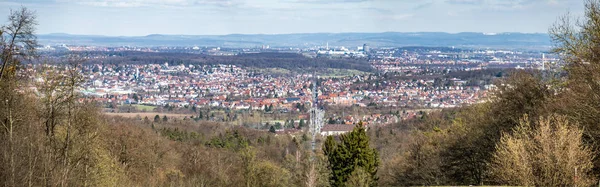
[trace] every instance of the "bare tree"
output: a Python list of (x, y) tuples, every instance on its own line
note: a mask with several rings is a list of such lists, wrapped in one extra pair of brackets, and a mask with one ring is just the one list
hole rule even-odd
[(549, 117), (541, 117), (533, 126), (526, 117), (521, 121), (520, 125), (515, 128), (513, 134), (504, 134), (500, 142), (497, 146), (497, 152), (494, 154), (491, 167), (492, 173), (498, 180), (504, 184), (511, 185), (534, 186), (592, 186), (595, 180), (592, 174), (592, 163), (593, 153), (590, 148), (584, 145), (582, 141), (582, 130), (579, 129), (576, 124), (572, 124), (563, 116), (552, 115)]
[(71, 152), (72, 146), (74, 125), (73, 123), (76, 117), (75, 116), (77, 108), (76, 101), (78, 97), (75, 92), (83, 81), (83, 77), (81, 76), (79, 67), (81, 60), (76, 56), (71, 56), (69, 59), (68, 65), (66, 68), (67, 79), (63, 83), (66, 96), (66, 108), (67, 118), (65, 124), (66, 128), (65, 135), (62, 147), (63, 166), (65, 167), (63, 175), (63, 180), (60, 186), (66, 186), (71, 171), (72, 163), (71, 158), (74, 157), (68, 154)]
[(306, 187), (316, 187), (317, 185), (318, 175), (317, 170), (314, 163), (311, 162), (308, 167), (308, 171), (306, 173), (306, 181), (305, 183)]
[[(557, 112), (568, 116), (571, 121), (576, 121), (584, 131), (583, 137), (586, 144), (590, 145), (597, 151), (600, 147), (600, 108), (597, 107), (600, 105), (600, 0), (585, 0), (585, 12), (582, 18), (574, 18), (568, 14), (561, 17), (551, 29), (549, 33), (555, 44), (554, 52), (561, 54), (561, 59), (565, 66), (565, 70), (568, 75), (565, 79), (564, 87), (560, 87), (562, 91), (554, 104)], [(600, 175), (600, 157), (596, 157), (594, 161), (595, 169), (594, 168), (595, 175)]]
[[(0, 174), (0, 178), (4, 178), (8, 185), (13, 186), (20, 183), (19, 177), (20, 162), (26, 159), (20, 159), (17, 152), (21, 151), (17, 140), (24, 136), (18, 132), (26, 128), (25, 126), (31, 124), (31, 120), (28, 116), (30, 113), (25, 112), (28, 103), (23, 90), (18, 90), (20, 83), (16, 81), (9, 80), (9, 81), (2, 79), (6, 77), (6, 73), (14, 75), (17, 68), (19, 56), (26, 57), (30, 56), (34, 51), (36, 43), (35, 37), (33, 34), (36, 25), (34, 13), (22, 7), (19, 11), (11, 11), (8, 18), (9, 24), (0, 27), (0, 63), (2, 63), (0, 70), (0, 124), (3, 146), (5, 149), (1, 155), (7, 165)], [(31, 163), (26, 168), (31, 168)], [(30, 184), (31, 179), (26, 182)]]
[(31, 11), (24, 7), (15, 11), (11, 10), (8, 20), (8, 24), (0, 27), (0, 48), (1, 52), (0, 57), (0, 63), (2, 63), (0, 70), (0, 81), (6, 76), (6, 73), (14, 73), (18, 64), (18, 60), (17, 57), (23, 57), (25, 58), (33, 56), (37, 45), (37, 37), (34, 35), (37, 24), (35, 12)]

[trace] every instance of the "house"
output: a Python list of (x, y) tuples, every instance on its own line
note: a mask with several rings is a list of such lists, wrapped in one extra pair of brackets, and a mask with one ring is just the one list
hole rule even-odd
[(334, 135), (335, 136), (343, 134), (349, 132), (353, 130), (355, 126), (353, 125), (345, 125), (333, 124), (330, 124), (323, 126), (321, 130), (321, 135), (324, 136)]

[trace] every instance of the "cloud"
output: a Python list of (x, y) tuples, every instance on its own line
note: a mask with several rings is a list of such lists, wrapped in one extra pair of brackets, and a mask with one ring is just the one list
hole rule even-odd
[(407, 32), (430, 31), (464, 32), (464, 31), (487, 32), (519, 31), (526, 32), (544, 32), (562, 11), (571, 10), (578, 15), (583, 12), (583, 0), (0, 0), (0, 16), (7, 15), (10, 9), (25, 6), (39, 13), (41, 33), (59, 32), (85, 34), (122, 35), (144, 35), (152, 33), (175, 34), (217, 34), (240, 33), (286, 33), (309, 32), (358, 32), (403, 31)]
[(470, 6), (478, 8), (488, 9), (501, 10), (519, 10), (533, 7), (537, 5), (557, 5), (563, 2), (574, 1), (576, 0), (564, 0), (559, 2), (558, 0), (445, 0), (445, 3), (453, 5), (466, 6)]
[(25, 6), (29, 7), (38, 6), (43, 6), (50, 5), (56, 2), (55, 0), (0, 0), (0, 4), (2, 4), (11, 6)]
[(431, 1), (429, 2), (427, 2), (416, 5), (413, 9), (412, 7), (412, 10), (419, 10), (424, 9), (430, 7), (435, 3)]
[(450, 4), (465, 5), (478, 5), (483, 4), (484, 1), (478, 0), (446, 0), (446, 3)]
[(383, 20), (391, 20), (395, 21), (400, 20), (404, 20), (410, 18), (414, 16), (413, 14), (385, 14), (378, 17)]
[(20, 3), (28, 4), (31, 3), (38, 3), (42, 4), (47, 3), (53, 3), (56, 1), (54, 0), (3, 0), (3, 2)]
[(201, 6), (208, 6), (229, 7), (233, 7), (241, 4), (241, 0), (55, 0), (56, 2), (61, 3), (74, 3), (93, 6), (108, 7), (117, 7), (121, 8), (130, 7), (157, 7), (155, 6), (164, 7), (178, 7)]
[(360, 3), (372, 1), (374, 0), (293, 0), (288, 2), (297, 3), (316, 4), (327, 4), (344, 3)]

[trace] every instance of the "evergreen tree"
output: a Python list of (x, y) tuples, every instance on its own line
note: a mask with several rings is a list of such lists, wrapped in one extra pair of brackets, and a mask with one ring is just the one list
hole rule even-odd
[(138, 95), (134, 93), (132, 97), (137, 103), (139, 100), (139, 99)]
[(352, 132), (340, 136), (340, 141), (339, 143), (334, 140), (333, 136), (328, 136), (323, 147), (324, 154), (326, 155), (329, 162), (329, 169), (331, 170), (330, 183), (332, 187), (344, 186), (353, 172), (360, 167), (368, 176), (368, 180), (369, 186), (376, 186), (378, 178), (376, 175), (379, 163), (377, 150), (369, 147), (369, 139), (361, 122), (359, 122)]
[(308, 135), (307, 134), (303, 134), (302, 136), (302, 140), (301, 138), (302, 142), (305, 142), (309, 140)]
[(163, 122), (167, 122), (168, 120), (167, 116), (165, 114), (163, 117)]
[(300, 129), (304, 127), (305, 123), (304, 119), (301, 119), (299, 122), (298, 128)]
[(154, 120), (154, 122), (159, 122), (160, 118), (160, 116), (159, 115), (155, 115)]
[(276, 133), (276, 131), (274, 126), (270, 126), (269, 131), (269, 132), (274, 133)]

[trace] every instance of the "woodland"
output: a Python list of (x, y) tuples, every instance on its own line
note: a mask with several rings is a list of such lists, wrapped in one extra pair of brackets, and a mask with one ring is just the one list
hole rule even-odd
[[(515, 71), (497, 82), (492, 95), (482, 103), (424, 114), (416, 118), (384, 126), (364, 126), (359, 123), (352, 132), (336, 137), (317, 137), (318, 148), (314, 153), (310, 148), (310, 138), (306, 134), (291, 136), (213, 122), (175, 119), (146, 120), (106, 116), (101, 113), (98, 104), (84, 101), (76, 91), (83, 80), (78, 68), (84, 63), (75, 56), (63, 62), (65, 66), (28, 71), (21, 66), (21, 61), (36, 57), (36, 14), (27, 8), (12, 11), (7, 22), (0, 30), (1, 67), (0, 74), (0, 184), (7, 186), (382, 186), (469, 185), (558, 186), (591, 186), (597, 184), (600, 171), (600, 124), (600, 18), (600, 0), (587, 0), (584, 17), (577, 19), (566, 16), (560, 18), (550, 31), (555, 47), (554, 52), (560, 55), (564, 68), (556, 70), (536, 71)], [(27, 79), (34, 73), (39, 79)]]

